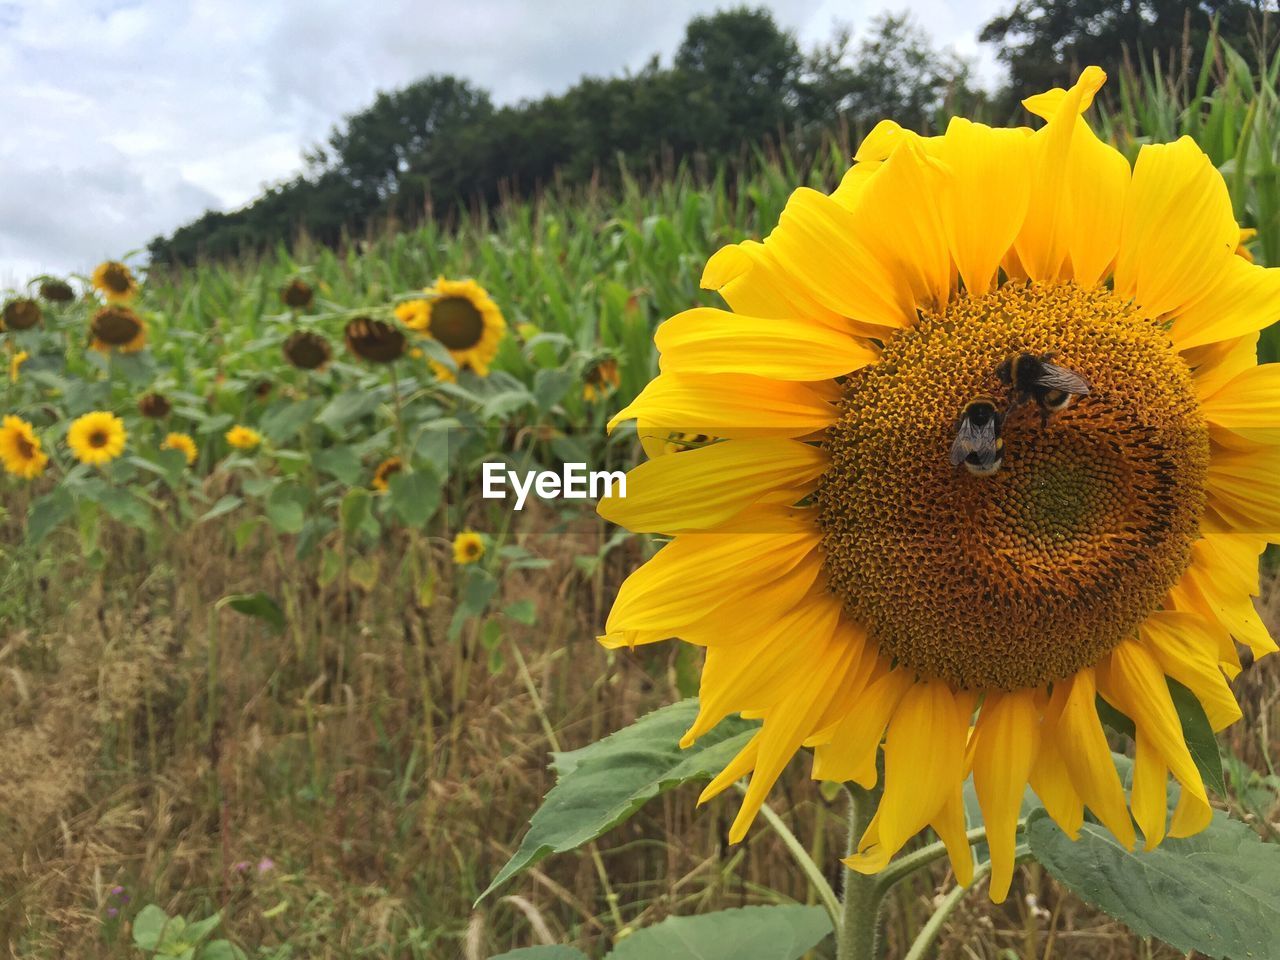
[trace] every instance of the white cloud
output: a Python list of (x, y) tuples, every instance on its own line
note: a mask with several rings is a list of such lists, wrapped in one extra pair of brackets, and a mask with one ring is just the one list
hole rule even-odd
[[(579, 0), (449, 0), (372, 0), (363, 4), (342, 0), (23, 0), (0, 4), (0, 202), (0, 287), (37, 272), (83, 270), (105, 255), (120, 255), (212, 208), (229, 209), (252, 199), (265, 184), (291, 176), (301, 168), (301, 151), (325, 138), (334, 122), (368, 104), (378, 90), (394, 89), (428, 73), (454, 73), (492, 92), (497, 102), (509, 102), (565, 88), (584, 75), (606, 75), (641, 68), (655, 52), (669, 60), (691, 16), (731, 4), (729, 0), (642, 0), (588, 4)], [(774, 16), (807, 44), (827, 38), (835, 18), (863, 20), (887, 5), (881, 0), (773, 0)], [(963, 44), (1000, 0), (968, 4), (920, 0), (917, 17), (940, 40)]]

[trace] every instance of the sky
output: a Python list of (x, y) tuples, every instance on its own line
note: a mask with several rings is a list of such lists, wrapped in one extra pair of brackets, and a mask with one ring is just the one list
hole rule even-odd
[[(102, 259), (124, 255), (210, 209), (232, 210), (301, 169), (303, 150), (325, 139), (334, 123), (370, 104), (378, 90), (392, 90), (429, 73), (458, 74), (491, 91), (496, 102), (507, 103), (565, 89), (584, 75), (610, 75), (640, 68), (655, 54), (668, 64), (690, 17), (735, 4), (730, 0), (428, 0), (15, 0), (0, 0), (0, 288), (17, 287), (39, 273), (85, 271)], [(838, 22), (859, 30), (878, 12), (909, 10), (937, 43), (974, 59), (980, 81), (993, 84), (999, 76), (990, 51), (975, 42), (979, 26), (1013, 0), (758, 0), (807, 48), (830, 39)]]

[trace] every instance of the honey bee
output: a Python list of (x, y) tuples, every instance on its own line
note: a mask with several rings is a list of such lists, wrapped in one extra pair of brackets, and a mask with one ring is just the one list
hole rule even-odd
[(1089, 384), (1073, 371), (1049, 362), (1056, 354), (1046, 353), (1038, 356), (1024, 351), (1009, 357), (996, 368), (996, 375), (1002, 384), (1012, 389), (1013, 397), (1011, 409), (1031, 399), (1035, 401), (1041, 412), (1043, 423), (1047, 423), (1050, 414), (1066, 409), (1077, 396), (1090, 394)]
[(991, 476), (1002, 466), (1004, 446), (1001, 431), (1004, 417), (994, 399), (982, 397), (969, 402), (963, 409), (956, 425), (956, 434), (951, 447), (950, 459), (953, 466), (963, 464), (970, 473), (979, 476)]

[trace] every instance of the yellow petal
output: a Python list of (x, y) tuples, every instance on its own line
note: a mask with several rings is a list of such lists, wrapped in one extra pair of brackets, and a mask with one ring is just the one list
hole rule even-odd
[(1276, 646), (1251, 599), (1259, 594), (1258, 567), (1259, 558), (1266, 545), (1265, 539), (1243, 536), (1210, 534), (1193, 544), (1191, 563), (1170, 594), (1178, 608), (1200, 612), (1213, 623), (1221, 625), (1240, 642), (1249, 646), (1257, 659), (1276, 650)]
[(1047, 712), (1054, 717), (1054, 734), (1058, 744), (1060, 757), (1067, 769), (1074, 787), (1081, 799), (1124, 847), (1131, 849), (1136, 839), (1124, 795), (1095, 705), (1096, 683), (1093, 668), (1085, 668), (1068, 680), (1057, 683)]
[(1252, 441), (1267, 444), (1280, 444), (1280, 364), (1266, 364), (1248, 368), (1236, 376), (1203, 402), (1202, 409), (1205, 418), (1211, 425), (1226, 429)]
[(1275, 482), (1280, 473), (1280, 446), (1266, 447), (1245, 451), (1225, 449), (1216, 444), (1211, 444), (1211, 455), (1207, 475), (1208, 504), (1229, 520), (1230, 528), (1223, 530), (1211, 530), (1217, 533), (1251, 533), (1269, 535), (1280, 529), (1280, 483)]
[[(1114, 292), (1124, 297), (1132, 297), (1148, 316), (1180, 315), (1212, 289), (1226, 269), (1243, 262), (1233, 256), (1239, 234), (1225, 183), (1206, 155), (1188, 136), (1172, 144), (1144, 145), (1138, 156), (1126, 204), (1114, 277)], [(1248, 331), (1223, 332), (1222, 339)]]
[(941, 145), (940, 158), (951, 172), (951, 181), (943, 198), (944, 220), (951, 252), (966, 288), (973, 295), (987, 292), (995, 278), (996, 270), (1021, 228), (1030, 196), (1030, 153), (1028, 140), (1023, 131), (988, 127), (959, 117), (951, 119)]
[(788, 275), (769, 250), (756, 240), (723, 246), (708, 261), (701, 278), (700, 287), (718, 291), (736, 313), (752, 317), (809, 319), (840, 331), (868, 333), (875, 332), (870, 328), (859, 331), (857, 324), (824, 306), (808, 294), (806, 288)]
[(958, 884), (967, 888), (973, 881), (973, 856), (967, 833), (963, 795), (963, 782), (957, 782), (948, 798), (930, 824), (944, 844)]
[(1056, 715), (1047, 715), (1043, 718), (1041, 742), (1030, 776), (1030, 784), (1048, 812), (1062, 830), (1073, 839), (1077, 838), (1083, 819), (1083, 802), (1072, 782), (1071, 777), (1063, 760), (1062, 750), (1059, 745)]
[(1198, 295), (1184, 305), (1176, 315), (1169, 335), (1180, 352), (1203, 345), (1236, 338), (1259, 331), (1280, 319), (1280, 268), (1265, 268), (1251, 264), (1231, 255), (1205, 285)]
[(694, 308), (671, 318), (659, 326), (655, 334), (655, 343), (660, 353), (660, 369), (664, 372), (695, 374), (737, 373), (790, 381), (819, 381), (846, 374), (876, 360), (879, 355), (874, 348), (831, 328), (807, 320), (745, 317), (712, 308)]
[(981, 707), (973, 736), (973, 771), (974, 785), (983, 813), (992, 865), (990, 896), (994, 903), (1004, 902), (1010, 885), (1014, 866), (1017, 823), (1026, 786), (1038, 752), (1040, 737), (1040, 716), (1032, 690), (989, 694)]
[(878, 777), (876, 765), (877, 750), (887, 725), (913, 680), (909, 672), (903, 669), (890, 669), (888, 663), (881, 663), (858, 699), (856, 706), (836, 728), (828, 742), (816, 746), (813, 773), (814, 779), (836, 782), (855, 782), (868, 789), (876, 785)]
[(1168, 815), (1167, 798), (1167, 783), (1168, 769), (1149, 737), (1139, 730), (1137, 734), (1130, 803), (1134, 818), (1143, 834), (1145, 851), (1150, 851), (1156, 848), (1165, 836)]
[(1067, 248), (1072, 278), (1082, 286), (1091, 287), (1099, 284), (1110, 270), (1118, 252), (1126, 196), (1130, 187), (1131, 173), (1128, 161), (1116, 149), (1100, 140), (1081, 118), (1072, 140), (1066, 180), (1069, 194)]
[(607, 426), (611, 432), (621, 420), (642, 418), (649, 429), (699, 434), (735, 439), (759, 437), (800, 437), (825, 428), (836, 420), (836, 409), (823, 394), (802, 383), (773, 380), (742, 374), (680, 374), (667, 372), (652, 380), (635, 400), (612, 418)]
[(755, 765), (764, 730), (759, 730), (714, 779), (703, 789), (697, 801), (698, 805), (705, 803), (751, 772)]
[(1256, 365), (1259, 334), (1255, 332), (1240, 337), (1186, 350), (1181, 354), (1193, 372), (1194, 382), (1198, 397), (1203, 401), (1210, 397), (1242, 372)]
[(1139, 638), (1156, 660), (1164, 673), (1192, 691), (1200, 702), (1213, 729), (1220, 730), (1239, 719), (1242, 713), (1218, 664), (1217, 644), (1204, 619), (1185, 610), (1157, 611), (1139, 626)]

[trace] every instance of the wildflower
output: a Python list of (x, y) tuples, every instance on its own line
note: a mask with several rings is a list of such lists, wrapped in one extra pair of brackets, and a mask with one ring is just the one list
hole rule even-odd
[(99, 466), (104, 465), (120, 456), (124, 452), (127, 436), (123, 421), (116, 415), (103, 411), (93, 411), (79, 417), (70, 424), (67, 436), (67, 442), (74, 456), (82, 463)]
[(249, 427), (237, 424), (226, 431), (225, 438), (228, 444), (234, 448), (242, 450), (252, 450), (261, 443), (262, 438), (259, 432)]
[(116, 261), (105, 261), (95, 269), (91, 279), (93, 285), (109, 303), (131, 301), (138, 293), (138, 284), (131, 270), (126, 264)]
[(7, 473), (25, 479), (33, 479), (43, 472), (48, 462), (48, 456), (42, 452), (40, 441), (30, 423), (18, 416), (6, 415), (0, 425), (0, 462)]
[(180, 451), (184, 455), (188, 466), (193, 465), (199, 453), (194, 439), (188, 434), (179, 432), (169, 432), (161, 443), (161, 449), (168, 449)]
[(138, 352), (146, 345), (146, 325), (140, 316), (130, 308), (117, 305), (109, 305), (96, 312), (90, 323), (91, 348), (104, 353), (114, 350), (124, 353)]
[[(1003, 901), (1011, 883), (1019, 806), (1028, 782), (1065, 832), (1075, 836), (1086, 808), (1129, 848), (1139, 826), (1146, 847), (1202, 830), (1213, 815), (1165, 679), (1190, 687), (1216, 730), (1241, 717), (1226, 679), (1241, 670), (1233, 638), (1260, 656), (1277, 648), (1253, 608), (1259, 553), (1280, 528), (1275, 476), (1280, 466), (1280, 365), (1256, 366), (1258, 331), (1276, 318), (1280, 275), (1234, 256), (1240, 235), (1222, 176), (1192, 140), (1143, 147), (1133, 168), (1081, 120), (1106, 75), (1091, 66), (1074, 86), (1024, 101), (1047, 125), (1033, 133), (952, 120), (944, 137), (921, 138), (886, 120), (870, 133), (834, 194), (797, 189), (767, 240), (730, 245), (711, 257), (702, 280), (733, 308), (688, 310), (658, 328), (661, 374), (613, 421), (636, 419), (642, 436), (697, 429), (720, 441), (650, 460), (629, 475), (626, 498), (605, 499), (599, 512), (630, 529), (674, 537), (622, 585), (601, 641), (612, 648), (677, 637), (707, 647), (698, 717), (682, 742), (691, 743), (732, 711), (762, 718), (761, 730), (702, 794), (710, 798), (754, 770), (729, 839), (739, 842), (791, 755), (812, 745), (815, 778), (875, 785), (882, 736), (884, 780), (879, 810), (846, 864), (874, 874), (926, 825), (942, 837), (961, 883), (973, 877), (960, 785), (972, 773), (993, 863), (991, 898)], [(1003, 463), (986, 477), (953, 465), (949, 456), (963, 409), (982, 396), (999, 404)], [(1023, 353), (1058, 364), (1088, 386), (1040, 403), (998, 374)], [(1098, 696), (1135, 723), (1137, 753), (1128, 803), (1095, 707)], [(1172, 772), (1182, 797), (1169, 819), (1165, 783)]]
[(457, 534), (453, 542), (453, 555), (455, 564), (464, 565), (475, 563), (483, 557), (485, 550), (484, 541), (480, 534), (473, 531), (465, 530)]
[(507, 327), (501, 311), (483, 288), (471, 280), (453, 281), (440, 277), (434, 286), (424, 291), (431, 295), (425, 302), (428, 307), (424, 331), (450, 351), (459, 367), (466, 366), (485, 377)]

